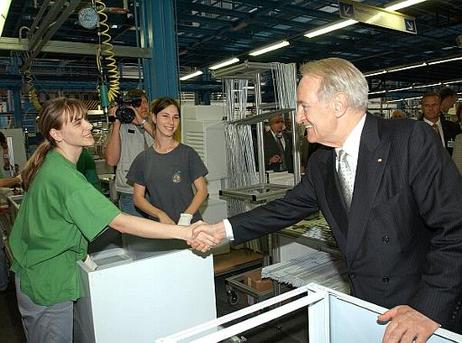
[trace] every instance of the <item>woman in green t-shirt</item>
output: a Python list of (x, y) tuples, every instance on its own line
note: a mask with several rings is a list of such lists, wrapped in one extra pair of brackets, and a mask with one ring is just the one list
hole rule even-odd
[[(86, 110), (81, 102), (75, 99), (57, 98), (46, 103), (40, 112), (38, 126), (45, 139), (29, 160), (22, 172), (23, 186), (26, 192), (9, 238), (13, 259), (12, 269), (15, 273), (18, 304), (27, 340), (37, 342), (72, 342), (73, 302), (81, 296), (77, 262), (86, 258), (88, 242), (92, 240), (107, 226), (118, 231), (147, 238), (192, 240), (192, 229), (159, 223), (142, 218), (131, 216), (123, 213), (88, 182), (76, 168), (76, 163), (84, 146), (89, 146), (95, 143), (91, 132), (92, 126), (85, 118)], [(202, 244), (199, 250), (206, 251), (214, 242), (213, 238), (204, 235), (199, 240)]]

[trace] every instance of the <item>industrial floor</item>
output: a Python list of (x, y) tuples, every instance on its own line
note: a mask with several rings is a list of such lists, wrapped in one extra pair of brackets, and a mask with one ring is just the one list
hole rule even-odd
[[(307, 342), (307, 328), (306, 311), (300, 311), (293, 315), (280, 319), (275, 322), (271, 322), (257, 329), (240, 334), (239, 336), (229, 340), (229, 342), (270, 343), (302, 343)], [(0, 341), (3, 343), (23, 343), (25, 340), (22, 329), (21, 322), (17, 307), (14, 286), (12, 281), (7, 290), (0, 293)], [(240, 297), (238, 302), (233, 306), (228, 303), (228, 297), (226, 293), (226, 279), (234, 274), (257, 267), (253, 265), (240, 270), (221, 274), (215, 278), (217, 314), (221, 316), (237, 310), (246, 306), (246, 297)]]

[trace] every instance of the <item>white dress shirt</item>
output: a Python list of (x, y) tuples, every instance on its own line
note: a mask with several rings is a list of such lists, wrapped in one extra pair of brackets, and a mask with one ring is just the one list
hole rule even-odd
[[(335, 148), (336, 153), (338, 156), (338, 151), (342, 149), (348, 154), (347, 158), (352, 174), (353, 178), (355, 178), (356, 173), (360, 142), (362, 131), (365, 123), (366, 115), (363, 115), (360, 120), (347, 137), (342, 147)], [(234, 236), (232, 226), (228, 219), (223, 219), (226, 235), (229, 240), (234, 240)], [(338, 163), (336, 163), (336, 168), (338, 168)]]
[(434, 123), (430, 121), (425, 118), (422, 120), (428, 124), (433, 127), (434, 124), (437, 124), (438, 128), (439, 135), (442, 142), (443, 146), (445, 146), (445, 141), (444, 134), (442, 128), (442, 126), (440, 118), (438, 118), (437, 122)]
[[(285, 152), (286, 147), (286, 144), (284, 136), (282, 132), (278, 133), (281, 135), (280, 141), (281, 141), (282, 146)], [(269, 131), (270, 131), (273, 137), (276, 142), (277, 144), (279, 139), (274, 132), (270, 129)]]

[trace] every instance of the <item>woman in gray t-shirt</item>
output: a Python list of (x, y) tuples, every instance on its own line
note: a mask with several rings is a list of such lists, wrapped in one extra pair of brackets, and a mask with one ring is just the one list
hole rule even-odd
[(186, 213), (192, 215), (191, 223), (201, 219), (198, 209), (208, 194), (206, 182), (204, 176), (208, 173), (207, 169), (197, 153), (194, 149), (175, 140), (174, 135), (179, 126), (180, 118), (179, 105), (173, 98), (164, 97), (155, 100), (152, 106), (152, 118), (155, 125), (155, 141), (153, 146), (144, 151), (137, 156), (131, 166), (127, 175), (128, 182), (134, 186), (134, 205), (162, 223), (172, 224), (177, 223), (182, 213)]

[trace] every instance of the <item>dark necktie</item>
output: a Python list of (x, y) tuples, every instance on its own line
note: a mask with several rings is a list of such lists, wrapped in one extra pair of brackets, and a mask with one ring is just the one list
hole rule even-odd
[(347, 157), (348, 154), (345, 151), (341, 150), (338, 153), (338, 172), (341, 189), (348, 211), (351, 205), (353, 190), (353, 184), (354, 182), (352, 173), (351, 168), (348, 162)]
[(282, 142), (282, 139), (283, 137), (281, 133), (280, 135), (276, 135), (276, 140), (278, 144), (280, 152), (281, 162), (280, 166), (279, 167), (280, 171), (283, 171), (287, 169), (286, 167), (285, 158), (285, 153), (284, 146)]
[(435, 133), (440, 140), (441, 142), (441, 136), (439, 130), (439, 125), (437, 123), (433, 123), (435, 124), (432, 124), (432, 127)]

